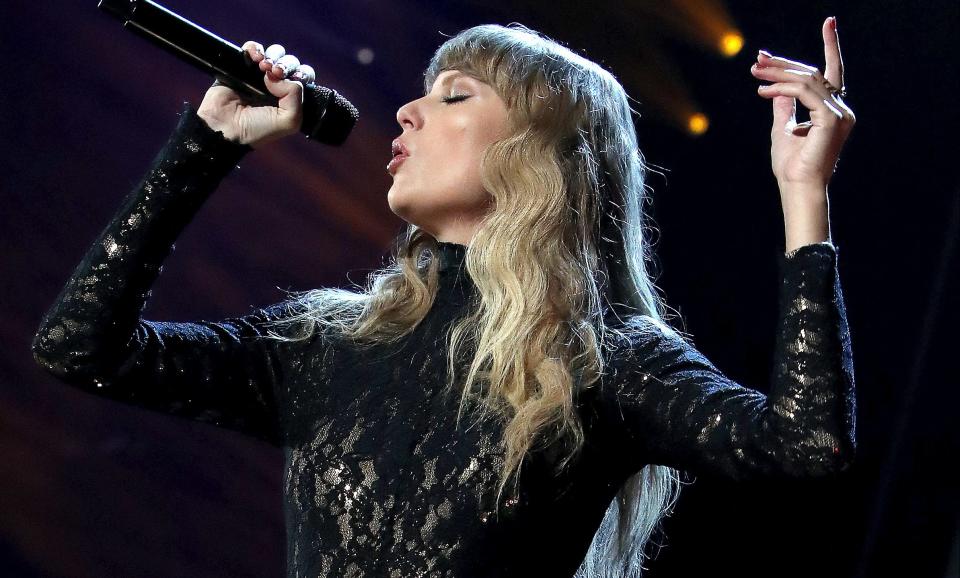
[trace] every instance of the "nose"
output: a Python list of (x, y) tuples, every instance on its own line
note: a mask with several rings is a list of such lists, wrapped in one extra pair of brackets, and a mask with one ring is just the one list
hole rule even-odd
[(399, 124), (405, 130), (408, 128), (417, 128), (421, 123), (420, 111), (418, 109), (418, 99), (407, 103), (398, 109), (396, 117)]

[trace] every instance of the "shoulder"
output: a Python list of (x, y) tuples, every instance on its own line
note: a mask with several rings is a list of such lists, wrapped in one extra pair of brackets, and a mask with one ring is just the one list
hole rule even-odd
[(605, 340), (607, 358), (612, 365), (652, 369), (656, 367), (662, 369), (679, 365), (699, 365), (713, 370), (713, 364), (701, 353), (696, 349), (692, 336), (673, 327), (666, 322), (648, 315), (639, 314), (628, 317), (614, 325), (609, 325)]
[(639, 314), (619, 318), (614, 322), (605, 324), (604, 345), (613, 351), (624, 349), (632, 351), (658, 345), (662, 342), (684, 341), (687, 339), (682, 334), (662, 320), (643, 314)]
[(329, 341), (337, 338), (346, 327), (352, 324), (363, 311), (366, 295), (337, 288), (320, 288), (301, 292), (290, 292), (291, 297), (285, 301), (263, 309), (259, 312), (264, 318), (264, 325), (273, 328), (270, 336), (282, 341)]

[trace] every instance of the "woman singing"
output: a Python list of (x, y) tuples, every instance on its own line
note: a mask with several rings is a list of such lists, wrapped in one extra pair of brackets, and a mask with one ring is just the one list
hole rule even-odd
[[(847, 469), (855, 457), (855, 396), (851, 346), (828, 214), (827, 186), (855, 116), (841, 99), (843, 71), (835, 25), (829, 18), (824, 23), (825, 70), (763, 53), (751, 70), (763, 82), (758, 94), (773, 101), (772, 158), (784, 214), (786, 247), (780, 259), (779, 314), (769, 396), (730, 380), (666, 321), (666, 305), (652, 277), (643, 163), (625, 90), (607, 70), (524, 26), (481, 25), (461, 32), (438, 48), (425, 73), (425, 94), (398, 109), (401, 133), (394, 143), (388, 206), (410, 225), (396, 240), (391, 261), (356, 291), (328, 288), (296, 293), (277, 304), (220, 322), (158, 322), (139, 318), (162, 263), (197, 210), (246, 153), (299, 130), (306, 68), (276, 45), (244, 44), (279, 106), (251, 106), (229, 87), (213, 85), (196, 111), (186, 102), (175, 132), (81, 262), (41, 324), (32, 346), (37, 361), (58, 378), (98, 395), (244, 432), (283, 448), (288, 576), (512, 576), (639, 576), (651, 536), (676, 501), (681, 471), (730, 479), (829, 477)], [(809, 110), (810, 122), (795, 123), (796, 98)]]

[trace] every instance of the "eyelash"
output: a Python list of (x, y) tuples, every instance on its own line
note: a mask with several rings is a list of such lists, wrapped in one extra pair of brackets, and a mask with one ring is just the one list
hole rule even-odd
[(466, 99), (470, 95), (455, 95), (447, 97), (441, 97), (441, 101), (445, 103), (454, 103), (462, 101)]

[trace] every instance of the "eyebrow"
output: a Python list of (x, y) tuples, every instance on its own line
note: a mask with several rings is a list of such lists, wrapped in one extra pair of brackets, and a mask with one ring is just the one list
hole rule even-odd
[[(474, 77), (460, 70), (456, 70), (449, 74), (441, 81), (439, 85), (441, 88), (447, 86), (454, 80), (458, 78), (463, 78), (478, 82), (482, 82)], [(442, 74), (449, 71), (443, 71), (439, 74)], [(430, 92), (426, 92), (423, 94), (430, 94)], [(437, 74), (438, 78), (441, 75)]]
[(441, 86), (447, 85), (457, 78), (466, 78), (472, 80), (478, 80), (464, 72), (458, 70), (446, 76), (441, 82)]
[(453, 73), (452, 74), (448, 74), (444, 80), (443, 79), (442, 83), (446, 83), (457, 77), (465, 76), (466, 74), (464, 72), (457, 70), (458, 71), (453, 71)]

